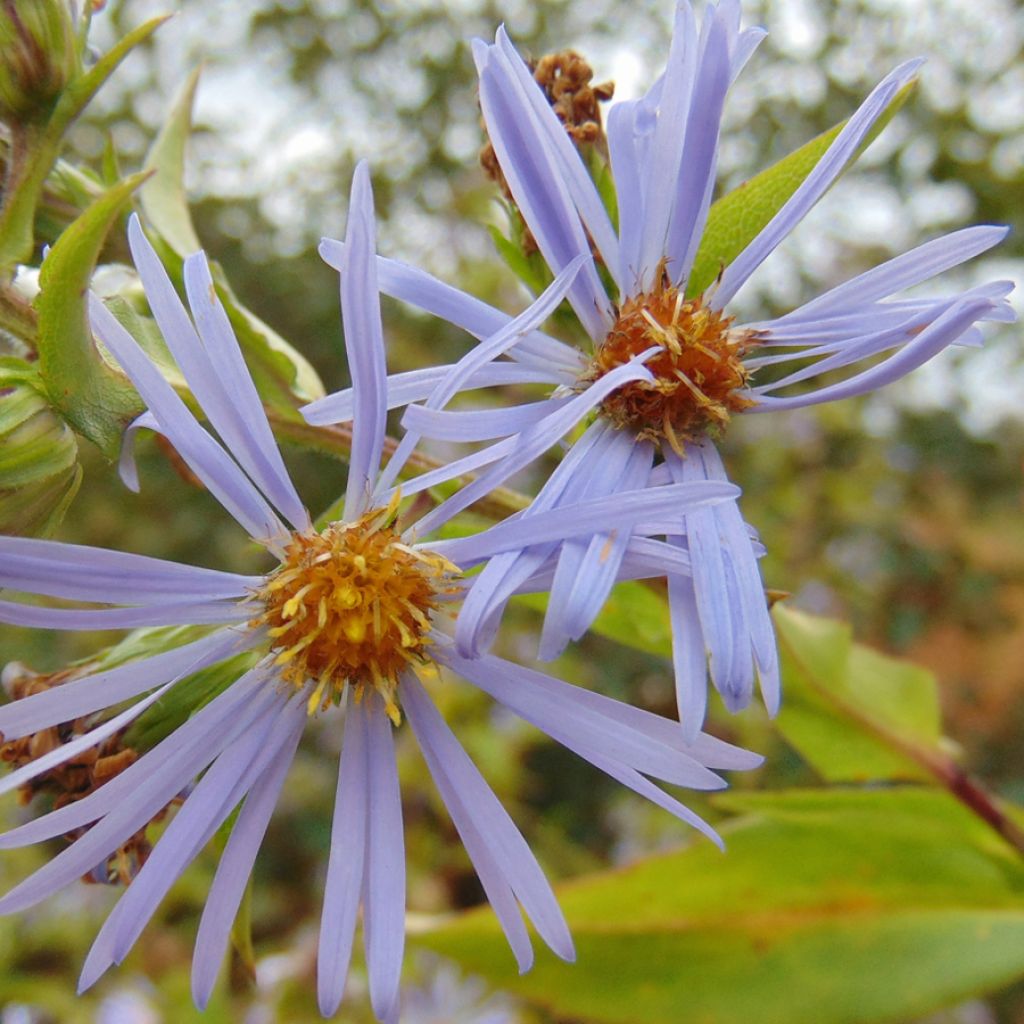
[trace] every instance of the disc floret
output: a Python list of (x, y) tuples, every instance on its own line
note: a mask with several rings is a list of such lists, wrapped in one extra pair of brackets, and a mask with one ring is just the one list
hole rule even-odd
[(750, 407), (754, 402), (743, 393), (750, 375), (742, 360), (757, 340), (753, 332), (732, 329), (733, 318), (704, 304), (702, 296), (689, 299), (664, 281), (653, 290), (630, 298), (619, 308), (616, 322), (598, 347), (581, 383), (589, 384), (652, 348), (660, 349), (644, 361), (655, 380), (630, 382), (613, 392), (601, 405), (601, 412), (619, 427), (633, 429), (639, 437), (660, 445), (667, 442), (674, 451), (682, 455), (685, 442), (720, 433), (734, 413)]
[(444, 594), (451, 593), (458, 569), (443, 557), (408, 546), (393, 526), (393, 510), (377, 509), (350, 523), (334, 522), (321, 532), (293, 533), (279, 567), (255, 595), (264, 607), (249, 625), (266, 628), (282, 679), (298, 688), (314, 683), (309, 703), (310, 713), (342, 698), (346, 685), (353, 687), (358, 701), (370, 686), (382, 695), (390, 718), (397, 724), (401, 719), (395, 696), (400, 674), (411, 665), (427, 661), (432, 615)]

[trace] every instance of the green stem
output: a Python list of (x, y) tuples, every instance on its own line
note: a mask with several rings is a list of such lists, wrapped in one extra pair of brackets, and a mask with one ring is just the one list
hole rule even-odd
[(916, 764), (931, 776), (958, 801), (995, 831), (1020, 854), (1024, 857), (1024, 831), (1003, 808), (1003, 801), (967, 772), (948, 753), (919, 746), (841, 697), (830, 688), (821, 684), (800, 658), (798, 653), (790, 647), (790, 652), (818, 694), (830, 702), (844, 715), (849, 717), (874, 734), (892, 749)]
[(31, 259), (34, 246), (34, 219), (36, 207), (47, 177), (58, 156), (63, 133), (51, 131), (50, 126), (18, 125), (12, 128), (10, 156), (4, 186), (3, 203), (0, 209), (0, 270), (5, 270)]

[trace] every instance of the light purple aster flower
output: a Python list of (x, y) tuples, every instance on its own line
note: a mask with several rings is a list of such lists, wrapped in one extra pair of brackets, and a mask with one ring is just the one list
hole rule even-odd
[[(556, 275), (579, 266), (564, 294), (595, 345), (589, 357), (536, 332), (497, 345), (485, 341), (452, 368), (396, 375), (388, 382), (389, 405), (407, 404), (403, 455), (422, 437), (488, 442), (463, 462), (467, 468), (488, 467), (477, 480), (434, 511), (427, 527), (501, 483), (589, 418), (589, 425), (521, 520), (552, 514), (567, 503), (690, 481), (727, 479), (715, 442), (733, 413), (789, 409), (866, 393), (901, 377), (951, 344), (978, 344), (981, 320), (1012, 320), (1006, 281), (933, 297), (899, 295), (994, 246), (1007, 232), (1002, 226), (977, 226), (935, 239), (833, 289), (778, 319), (738, 325), (724, 308), (740, 287), (831, 186), (921, 61), (906, 62), (886, 77), (850, 118), (813, 170), (704, 296), (686, 293), (714, 188), (720, 117), (727, 90), (765, 33), (740, 27), (739, 0), (710, 4), (699, 27), (689, 3), (679, 3), (667, 69), (644, 97), (612, 106), (606, 123), (619, 221), (614, 225), (584, 163), (533, 77), (502, 29), (493, 45), (475, 42), (481, 105), (489, 136), (515, 203), (547, 264)], [(705, 715), (708, 673), (731, 711), (747, 706), (758, 683), (770, 714), (779, 704), (778, 655), (756, 559), (764, 552), (733, 501), (647, 523), (626, 523), (613, 512), (594, 535), (521, 548), (492, 559), (475, 582), (460, 614), (455, 644), (466, 657), (486, 648), (510, 595), (529, 581), (552, 591), (540, 646), (541, 658), (552, 658), (587, 630), (617, 580), (645, 575), (667, 576), (679, 713), (688, 737), (696, 736)], [(378, 260), (382, 290), (485, 337), (504, 327), (508, 318), (475, 299), (399, 262)], [(548, 399), (489, 412), (444, 409), (458, 392), (495, 384), (538, 381), (553, 385)], [(351, 416), (351, 398), (344, 392), (313, 403), (305, 412), (312, 423)], [(639, 361), (651, 376), (613, 384), (613, 374)], [(343, 244), (325, 239), (320, 252), (335, 267), (343, 258)], [(846, 368), (846, 378), (820, 377)]]
[[(188, 312), (135, 219), (129, 229), (130, 246), (154, 316), (175, 359), (219, 440), (202, 426), (136, 343), (97, 297), (90, 302), (91, 328), (128, 374), (149, 408), (135, 425), (162, 432), (229, 513), (281, 563), (266, 575), (245, 576), (89, 547), (0, 536), (0, 588), (107, 607), (56, 607), (0, 600), (0, 622), (69, 631), (209, 623), (210, 634), (177, 648), (72, 681), (0, 707), (0, 731), (7, 742), (70, 720), (96, 715), (91, 730), (2, 778), (0, 793), (10, 792), (123, 729), (189, 675), (245, 650), (258, 654), (254, 665), (149, 752), (86, 797), (0, 835), (0, 849), (17, 847), (76, 832), (76, 841), (0, 899), (3, 914), (31, 907), (101, 863), (178, 795), (187, 794), (151, 854), (108, 917), (87, 956), (80, 983), (84, 990), (127, 955), (165, 894), (200, 850), (239, 807), (199, 925), (192, 972), (193, 997), (201, 1007), (209, 999), (253, 862), (307, 720), (320, 712), (338, 714), (343, 739), (320, 937), (318, 992), (322, 1013), (333, 1014), (342, 997), (360, 906), (372, 1004), (379, 1020), (396, 1020), (404, 940), (405, 876), (401, 805), (392, 728), (406, 717), (522, 971), (533, 961), (521, 908), (557, 955), (572, 960), (573, 944), (554, 895), (524, 839), (439, 714), (416, 672), (423, 666), (449, 668), (622, 783), (716, 839), (711, 828), (650, 779), (706, 790), (724, 785), (713, 769), (754, 767), (761, 758), (704, 734), (688, 744), (671, 722), (493, 656), (467, 660), (445, 632), (445, 603), (458, 598), (457, 542), (427, 546), (393, 526), (398, 502), (378, 474), (385, 440), (385, 356), (379, 306), (372, 195), (366, 167), (358, 168), (353, 185), (341, 295), (347, 353), (355, 386), (351, 462), (343, 519), (317, 532), (289, 477), (201, 252), (184, 262)], [(607, 502), (577, 505), (572, 518), (503, 524), (479, 536), (478, 557), (593, 530), (608, 514)], [(693, 509), (735, 494), (730, 484), (699, 483), (616, 497), (633, 507), (632, 520), (663, 516), (677, 503)]]

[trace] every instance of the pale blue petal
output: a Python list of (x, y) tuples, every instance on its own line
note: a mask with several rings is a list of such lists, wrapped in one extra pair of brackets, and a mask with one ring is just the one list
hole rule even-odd
[[(531, 332), (552, 314), (563, 299), (581, 267), (590, 256), (571, 261), (534, 303), (493, 336), (484, 340), (461, 359), (427, 399), (427, 406), (432, 409), (441, 409), (464, 387), (477, 370), (514, 347), (520, 338)], [(393, 483), (419, 440), (415, 430), (402, 420), (408, 430), (380, 478), (378, 489), (385, 489)]]
[(135, 460), (135, 445), (137, 430), (146, 429), (162, 433), (159, 423), (151, 412), (147, 411), (135, 418), (126, 429), (122, 437), (122, 443), (118, 463), (118, 472), (122, 481), (131, 491), (138, 493), (140, 489), (137, 466)]
[(1006, 226), (980, 225), (960, 230), (927, 242), (833, 288), (788, 314), (783, 320), (787, 321), (811, 317), (816, 318), (842, 310), (850, 310), (855, 315), (874, 302), (922, 283), (987, 251), (1005, 238), (1009, 230)]
[(611, 170), (615, 184), (619, 218), (620, 259), (619, 278), (623, 283), (622, 297), (638, 293), (642, 271), (640, 256), (641, 237), (645, 221), (644, 196), (641, 187), (642, 162), (637, 149), (637, 121), (641, 113), (640, 103), (633, 101), (616, 103), (609, 111), (606, 130), (608, 141)]
[(470, 858), (486, 896), (500, 923), (512, 950), (521, 974), (530, 969), (533, 962), (532, 946), (512, 888), (501, 869), (500, 860), (490, 852), (488, 835), (477, 827), (470, 811), (472, 796), (463, 799), (451, 779), (445, 758), (438, 753), (443, 741), (438, 734), (448, 729), (429, 700), (409, 691), (421, 689), (413, 676), (406, 676), (401, 693), (402, 705), (418, 741), (428, 768)]
[[(483, 882), (489, 883), (488, 895), (500, 893), (508, 886), (519, 900), (546, 943), (562, 959), (572, 961), (575, 955), (571, 936), (555, 897), (528, 845), (477, 769), (446, 725), (420, 684), (413, 677), (407, 677), (402, 686), (403, 702), (418, 740), (455, 823), (467, 846)], [(527, 969), (532, 958), (527, 937), (515, 906), (502, 897), (494, 904), (522, 971)]]
[(378, 1019), (385, 1020), (395, 1011), (398, 996), (404, 949), (405, 927), (405, 861), (401, 799), (391, 724), (381, 699), (375, 692), (363, 700), (364, 727), (366, 731), (369, 811), (364, 880), (364, 941), (372, 1007)]
[(356, 167), (351, 192), (346, 239), (346, 261), (341, 273), (341, 303), (346, 351), (353, 384), (354, 405), (352, 440), (344, 514), (346, 521), (354, 520), (367, 509), (375, 489), (386, 433), (386, 368), (383, 332), (376, 275), (375, 223), (372, 193), (367, 163), (361, 161)]
[[(477, 338), (490, 337), (505, 327), (512, 317), (470, 295), (440, 281), (425, 272), (398, 261), (378, 256), (376, 262), (378, 285), (382, 293), (419, 308), (465, 330)], [(585, 366), (584, 355), (577, 349), (536, 331), (524, 337), (510, 353), (511, 357), (547, 372), (563, 375), (566, 383), (573, 382)], [(331, 266), (339, 270), (344, 266), (345, 248), (342, 242), (324, 238), (319, 249), (322, 258)]]
[(168, 691), (177, 680), (173, 679), (126, 710), (80, 736), (46, 753), (0, 778), (0, 795), (10, 792), (68, 760), (72, 759), (127, 726)]
[(240, 598), (261, 585), (262, 579), (187, 565), (139, 555), (81, 545), (0, 535), (0, 587), (29, 593), (73, 600), (122, 604), (144, 604)]
[(254, 862), (293, 759), (307, 717), (300, 705), (289, 733), (276, 751), (269, 767), (255, 782), (233, 827), (210, 888), (198, 929), (192, 963), (192, 993), (195, 1004), (202, 1010), (206, 1007), (228, 944), (231, 932)]
[(700, 625), (699, 614), (692, 580), (678, 575), (668, 575), (669, 606), (672, 630), (673, 665), (679, 718), (687, 743), (695, 740), (703, 724), (706, 712), (708, 679), (706, 658)]
[(725, 270), (711, 297), (711, 305), (717, 310), (726, 305), (752, 273), (817, 202), (852, 159), (875, 123), (901, 88), (911, 80), (923, 61), (917, 58), (900, 65), (880, 83), (847, 122), (826, 152), (790, 198), (739, 256)]
[[(565, 382), (562, 376), (546, 369), (512, 362), (497, 362), (482, 367), (466, 381), (463, 390), (532, 383), (543, 383), (555, 386)], [(449, 365), (415, 370), (391, 375), (388, 379), (387, 406), (389, 410), (426, 399), (451, 371), (454, 366)], [(307, 422), (314, 425), (328, 425), (350, 422), (353, 414), (353, 389), (348, 388), (316, 400), (300, 410)]]
[[(536, 131), (529, 112), (516, 94), (510, 76), (494, 58), (481, 69), (479, 98), (489, 137), (515, 201), (549, 266), (558, 274), (577, 257), (590, 255), (590, 247), (582, 224), (563, 180), (560, 164), (547, 139)], [(593, 339), (600, 340), (612, 323), (610, 303), (594, 267), (589, 263), (576, 278), (567, 296), (580, 321)]]
[[(617, 276), (619, 265), (619, 253), (618, 240), (601, 198), (581, 157), (533, 76), (514, 48), (503, 27), (497, 30), (495, 50), (504, 58), (503, 67), (509, 74), (508, 79), (529, 111), (535, 128), (546, 140), (560, 165), (564, 182), (589, 235), (613, 277)], [(622, 282), (615, 280), (621, 291)]]
[(70, 609), (48, 608), (14, 602), (0, 601), (0, 622), (14, 625), (53, 629), (70, 630), (127, 629), (143, 626), (191, 625), (240, 623), (251, 617), (251, 611), (234, 602), (202, 601), (188, 603), (182, 602), (136, 607), (101, 609)]
[(735, 486), (721, 481), (694, 481), (685, 484), (625, 491), (605, 497), (561, 505), (549, 511), (504, 521), (478, 534), (430, 543), (430, 549), (444, 555), (461, 566), (473, 564), (500, 552), (511, 551), (574, 537), (589, 536), (604, 529), (626, 529), (635, 522), (653, 516), (677, 515), (736, 498), (739, 492)]
[(489, 655), (466, 660), (451, 648), (438, 649), (437, 658), (455, 671), (561, 744), (587, 757), (589, 752), (599, 752), (636, 770), (674, 784), (705, 790), (725, 788), (722, 779), (676, 746), (660, 742), (656, 737), (633, 728), (629, 721), (577, 697), (579, 689), (543, 674)]
[(895, 353), (880, 363), (845, 380), (804, 394), (788, 397), (758, 396), (757, 403), (750, 411), (758, 412), (779, 409), (790, 409), (864, 394), (894, 381), (918, 367), (955, 341), (991, 308), (992, 302), (986, 299), (973, 299), (956, 303), (933, 323)]
[[(273, 687), (264, 686), (266, 670), (256, 669), (245, 674), (231, 686), (133, 764), (84, 798), (50, 812), (0, 835), (0, 849), (18, 848), (68, 833), (91, 823), (137, 799), (148, 798), (149, 788), (163, 785), (171, 766), (174, 779), (183, 779), (182, 785), (209, 763), (226, 739), (238, 734), (255, 716), (262, 712), (274, 695)], [(176, 794), (177, 789), (164, 796), (164, 804)], [(112, 850), (130, 833), (126, 833), (112, 844)]]
[(253, 484), (224, 450), (198, 423), (182, 401), (130, 335), (95, 295), (89, 294), (89, 313), (93, 331), (114, 356), (136, 387), (165, 434), (189, 466), (219, 501), (246, 529), (254, 539), (264, 542), (287, 535), (287, 531), (270, 506)]
[(567, 403), (570, 397), (550, 398), (526, 404), (497, 409), (443, 410), (413, 404), (408, 406), (403, 416), (402, 425), (414, 436), (459, 443), (466, 443), (505, 437), (526, 430)]
[(125, 891), (101, 928), (86, 958), (79, 980), (78, 993), (90, 987), (110, 965), (123, 961), (170, 888), (230, 814), (280, 744), (271, 739), (277, 713), (272, 710), (246, 733), (223, 750), (175, 814), (132, 883)]
[(215, 425), (232, 454), (266, 496), (297, 530), (308, 529), (311, 524), (309, 515), (297, 493), (285, 466), (259, 396), (226, 313), (216, 293), (205, 255), (200, 252), (184, 261), (184, 278), (186, 291), (199, 334), (204, 344), (212, 377), (223, 396), (225, 415)]
[(669, 273), (674, 282), (681, 283), (688, 278), (704, 226), (714, 185), (721, 118), (726, 95), (731, 79), (729, 40), (723, 19), (710, 11), (705, 17), (706, 32), (702, 34), (701, 60), (694, 90), (692, 107), (687, 120), (682, 163), (675, 183), (671, 216), (668, 220), (664, 251), (669, 259)]
[(689, 152), (684, 147), (691, 115), (691, 101), (703, 70), (698, 54), (706, 40), (706, 32), (714, 16), (714, 9), (710, 8), (705, 16), (703, 30), (699, 35), (693, 11), (688, 0), (682, 0), (676, 5), (675, 21), (667, 64), (663, 78), (649, 160), (643, 169), (645, 205), (639, 264), (641, 277), (639, 284), (641, 291), (655, 287), (654, 274), (665, 255), (670, 253), (665, 246), (673, 202), (684, 178), (689, 179)]
[(223, 659), (250, 645), (253, 641), (244, 634), (231, 630), (221, 630), (209, 636), (181, 647), (108, 670), (94, 673), (0, 706), (0, 733), (8, 741), (111, 707), (172, 680), (180, 678)]
[(641, 360), (654, 353), (647, 352), (607, 373), (569, 403), (526, 432), (508, 440), (514, 441), (514, 448), (507, 457), (419, 520), (418, 528), (424, 535), (437, 528), (540, 456), (578, 423), (612, 391), (633, 380), (652, 380), (650, 373), (643, 365)]
[(350, 961), (365, 865), (369, 783), (364, 722), (361, 710), (357, 705), (350, 704), (346, 713), (320, 930), (317, 969), (317, 994), (320, 1013), (327, 1018), (335, 1013), (342, 999)]

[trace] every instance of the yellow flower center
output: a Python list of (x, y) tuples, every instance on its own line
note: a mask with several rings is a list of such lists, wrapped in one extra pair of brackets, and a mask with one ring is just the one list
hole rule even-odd
[(380, 693), (394, 723), (401, 721), (395, 695), (401, 673), (412, 664), (425, 662), (432, 616), (442, 594), (453, 592), (452, 582), (459, 570), (444, 558), (406, 545), (390, 524), (394, 509), (377, 509), (350, 523), (333, 523), (320, 533), (293, 533), (281, 564), (256, 595), (264, 607), (249, 625), (266, 627), (283, 679), (300, 689), (311, 679), (316, 684), (309, 701), (309, 714), (341, 698), (346, 685), (353, 687), (357, 701), (370, 686)]
[(616, 323), (598, 347), (581, 383), (589, 384), (656, 345), (662, 349), (644, 362), (655, 381), (633, 381), (617, 389), (602, 402), (601, 412), (619, 427), (633, 429), (640, 438), (660, 444), (666, 442), (681, 455), (684, 442), (722, 431), (732, 413), (748, 408), (754, 403), (740, 392), (746, 387), (749, 374), (742, 359), (756, 342), (755, 334), (731, 329), (733, 318), (703, 305), (702, 298), (686, 299), (680, 291), (664, 282), (652, 291), (629, 299), (620, 309)]

